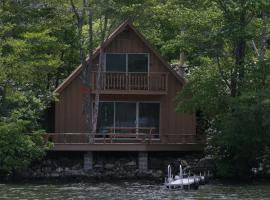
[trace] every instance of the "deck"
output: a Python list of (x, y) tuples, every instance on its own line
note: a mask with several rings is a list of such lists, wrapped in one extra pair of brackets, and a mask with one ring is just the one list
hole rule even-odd
[[(163, 95), (167, 94), (168, 86), (168, 73), (155, 72), (141, 73), (137, 73), (131, 72), (127, 73), (123, 72), (101, 72), (101, 78), (100, 76), (101, 84), (101, 94), (136, 94), (159, 95)], [(96, 83), (97, 72), (92, 72), (92, 92), (95, 93)]]
[(206, 142), (204, 137), (200, 137), (195, 135), (190, 135), (168, 134), (164, 135), (144, 133), (103, 133), (99, 134), (77, 133), (48, 133), (44, 135), (45, 142), (46, 141), (54, 142), (53, 151), (201, 151), (204, 149)]

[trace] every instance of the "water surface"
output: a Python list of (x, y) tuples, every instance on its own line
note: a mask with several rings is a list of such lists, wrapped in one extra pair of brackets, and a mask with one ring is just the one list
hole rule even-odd
[(189, 200), (194, 199), (230, 199), (228, 200), (255, 199), (257, 200), (262, 199), (270, 199), (270, 184), (228, 184), (214, 183), (202, 186), (200, 186), (199, 190), (189, 190), (191, 191), (178, 190), (170, 191), (166, 189), (160, 184), (156, 182), (146, 181), (118, 181), (114, 182), (104, 182), (70, 183), (62, 184), (58, 183), (44, 184), (0, 184), (0, 199), (21, 199), (19, 200), (28, 199), (70, 199), (113, 200), (149, 200), (147, 199), (161, 200), (172, 199), (170, 200), (185, 199)]

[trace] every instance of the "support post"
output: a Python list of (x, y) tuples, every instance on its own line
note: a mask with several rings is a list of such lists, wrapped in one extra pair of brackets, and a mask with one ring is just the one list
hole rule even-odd
[(93, 152), (86, 152), (84, 155), (84, 171), (89, 171), (93, 169)]
[(139, 152), (138, 155), (138, 163), (139, 171), (142, 172), (147, 172), (148, 168), (148, 153), (146, 152)]

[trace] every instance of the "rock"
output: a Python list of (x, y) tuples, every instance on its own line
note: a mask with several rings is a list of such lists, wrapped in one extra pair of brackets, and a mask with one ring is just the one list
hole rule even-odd
[(128, 162), (124, 165), (127, 166), (136, 166), (136, 162), (132, 161)]
[(53, 172), (52, 174), (51, 172), (51, 177), (59, 177), (60, 176), (59, 173)]
[(82, 167), (81, 166), (79, 163), (73, 166), (72, 167), (71, 169), (74, 170), (78, 170)]
[(105, 176), (113, 176), (114, 174), (114, 172), (112, 171), (106, 171), (105, 174)]
[(163, 172), (161, 170), (157, 170), (153, 172), (152, 171), (152, 176), (156, 178), (164, 177), (163, 176)]
[(59, 167), (56, 169), (56, 172), (61, 173), (63, 170), (63, 168)]
[(104, 168), (107, 169), (111, 169), (115, 168), (115, 165), (110, 163), (106, 163), (108, 164), (105, 164)]
[(68, 171), (67, 172), (66, 170), (65, 175), (72, 176), (78, 176), (83, 174), (83, 171), (81, 170), (70, 170)]
[(98, 169), (103, 168), (103, 165), (101, 164), (97, 164), (93, 166), (95, 167), (93, 168), (100, 168)]

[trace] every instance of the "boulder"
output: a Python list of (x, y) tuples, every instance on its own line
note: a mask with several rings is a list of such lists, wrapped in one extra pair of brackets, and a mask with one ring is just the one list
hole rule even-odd
[(63, 170), (63, 168), (59, 167), (56, 169), (56, 172), (61, 173)]
[(105, 164), (104, 168), (107, 169), (114, 169), (115, 167), (115, 165), (110, 163), (106, 163), (108, 164)]
[(159, 178), (163, 177), (163, 172), (160, 170), (156, 170), (152, 172), (152, 176), (155, 178)]
[(77, 170), (81, 169), (81, 165), (79, 163), (71, 167), (72, 170)]
[(131, 161), (129, 162), (128, 162), (124, 165), (127, 166), (136, 166), (136, 162), (135, 161)]
[(60, 175), (60, 174), (56, 172), (52, 172), (54, 173), (51, 173), (51, 177), (59, 177)]
[(95, 163), (94, 168), (99, 168), (97, 169), (103, 168), (103, 165), (101, 164), (96, 164)]

